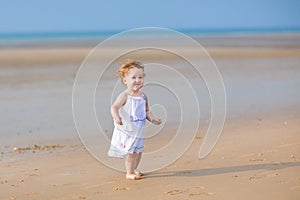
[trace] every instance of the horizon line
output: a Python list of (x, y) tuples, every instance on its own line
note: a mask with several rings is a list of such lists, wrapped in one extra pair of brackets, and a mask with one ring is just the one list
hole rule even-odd
[[(30, 31), (16, 32), (0, 32), (0, 37), (8, 39), (11, 38), (20, 37), (24, 38), (43, 37), (43, 36), (56, 38), (59, 37), (81, 37), (85, 36), (96, 37), (112, 35), (131, 29), (124, 29), (90, 30), (68, 30), (46, 31), (36, 31), (28, 32)], [(197, 34), (201, 35), (210, 34), (218, 34), (251, 33), (276, 33), (285, 32), (287, 33), (300, 32), (300, 27), (245, 27), (237, 28), (232, 28), (176, 28), (178, 29), (172, 28), (167, 28), (189, 35)], [(159, 28), (164, 28), (162, 27), (156, 27)]]

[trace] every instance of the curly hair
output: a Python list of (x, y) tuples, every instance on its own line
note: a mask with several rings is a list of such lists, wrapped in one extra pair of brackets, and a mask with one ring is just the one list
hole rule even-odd
[(135, 67), (139, 69), (140, 69), (144, 70), (144, 66), (141, 62), (133, 60), (134, 59), (128, 59), (124, 60), (122, 64), (120, 66), (117, 72), (117, 75), (123, 80), (128, 72), (129, 72), (129, 70)]

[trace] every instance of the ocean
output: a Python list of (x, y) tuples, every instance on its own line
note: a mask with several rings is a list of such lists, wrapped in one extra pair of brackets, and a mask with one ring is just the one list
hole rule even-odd
[[(91, 47), (96, 45), (100, 42), (112, 36), (128, 30), (107, 30), (105, 31), (86, 31), (71, 32), (66, 31), (64, 32), (38, 32), (0, 33), (0, 48), (28, 47), (38, 47), (42, 46), (51, 47), (71, 47), (82, 46)], [(292, 36), (300, 34), (300, 28), (246, 28), (237, 28), (235, 29), (170, 29), (191, 37), (197, 40), (205, 39), (206, 40), (210, 38), (218, 40), (219, 37), (222, 41), (224, 37), (228, 38), (232, 37), (236, 38), (238, 36), (246, 37), (250, 35), (270, 35), (268, 34), (277, 35), (288, 34)], [(150, 32), (139, 32), (139, 34), (142, 34), (146, 37), (155, 37), (161, 35), (154, 34)]]

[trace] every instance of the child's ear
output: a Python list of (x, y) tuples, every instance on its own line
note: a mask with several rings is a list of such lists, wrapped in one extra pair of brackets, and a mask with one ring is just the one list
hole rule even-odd
[(127, 82), (125, 78), (122, 78), (123, 85), (124, 84), (128, 83)]

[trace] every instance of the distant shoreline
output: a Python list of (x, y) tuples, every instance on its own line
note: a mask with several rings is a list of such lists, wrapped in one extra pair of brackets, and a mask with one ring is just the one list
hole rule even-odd
[[(255, 30), (247, 32), (237, 31), (228, 32), (224, 31), (214, 32), (205, 31), (189, 30), (178, 32), (186, 35), (192, 38), (205, 47), (248, 47), (279, 48), (294, 48), (298, 49), (300, 46), (300, 30), (296, 29), (292, 31), (277, 30), (272, 32), (270, 28), (270, 30), (261, 31)], [(0, 34), (0, 49), (39, 48), (79, 48), (77, 47), (91, 48), (95, 47), (103, 41), (121, 32), (106, 31), (108, 32), (76, 32), (38, 33)], [(163, 39), (166, 35), (151, 35), (142, 33), (139, 37), (143, 37), (146, 39)], [(129, 43), (134, 42), (135, 38), (130, 38), (125, 38)]]
[[(19, 40), (15, 41), (13, 40), (5, 42), (0, 40), (0, 63), (2, 66), (9, 66), (30, 64), (69, 63), (81, 63), (88, 53), (103, 41), (108, 38), (94, 38), (82, 38), (78, 39), (72, 38), (64, 39), (62, 38), (52, 39)], [(269, 57), (275, 57), (290, 56), (298, 57), (300, 54), (300, 33), (274, 33), (272, 34), (249, 34), (221, 35), (193, 36), (192, 38), (207, 50), (213, 58), (231, 57), (232, 58), (250, 58), (266, 56)], [(136, 44), (136, 42), (144, 42), (144, 40), (159, 40), (163, 45), (165, 36), (159, 37), (146, 37), (141, 40), (140, 35), (136, 37), (132, 37), (124, 38), (121, 45), (129, 47)], [(174, 47), (183, 49), (192, 56), (197, 54), (193, 48), (184, 45), (184, 43), (180, 44), (175, 40), (170, 44), (165, 44)], [(120, 47), (120, 40), (108, 46), (106, 44), (106, 48), (108, 55)], [(162, 59), (158, 51), (154, 54), (140, 55), (141, 58), (146, 59), (147, 56), (158, 57)]]
[[(135, 29), (126, 29), (122, 30), (105, 30), (99, 31), (101, 30), (87, 31), (66, 31), (30, 32), (0, 32), (0, 40), (4, 40), (13, 39), (11, 40), (20, 39), (42, 39), (75, 38), (92, 38), (107, 37), (126, 31), (133, 30)], [(265, 34), (296, 33), (300, 33), (300, 28), (282, 27), (277, 28), (229, 28), (220, 28), (198, 29), (197, 28), (191, 29), (169, 29), (191, 36), (195, 36), (216, 35), (222, 35), (251, 34)], [(156, 27), (158, 28), (162, 28), (164, 27)], [(147, 28), (149, 27), (144, 27)]]

